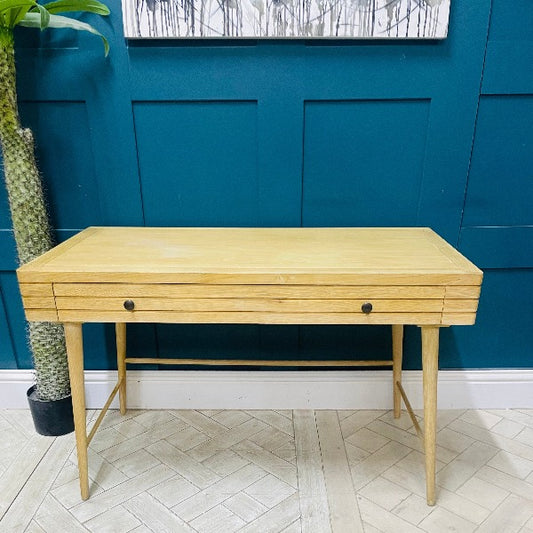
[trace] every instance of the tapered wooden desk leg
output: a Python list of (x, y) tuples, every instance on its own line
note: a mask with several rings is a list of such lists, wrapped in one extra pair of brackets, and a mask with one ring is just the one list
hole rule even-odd
[(124, 415), (126, 412), (127, 407), (126, 384), (126, 365), (125, 361), (126, 355), (126, 323), (116, 323), (115, 327), (116, 337), (117, 363), (118, 375), (118, 379), (120, 383), (119, 392), (120, 413)]
[(88, 499), (89, 493), (87, 442), (85, 396), (83, 350), (82, 323), (65, 323), (64, 325), (69, 369), (74, 418), (78, 465), (80, 484), (81, 496), (83, 500)]
[(401, 413), (401, 395), (397, 383), (401, 383), (402, 373), (403, 347), (403, 338), (404, 326), (400, 324), (401, 325), (392, 325), (392, 344), (393, 366), (393, 396), (394, 418), (399, 418)]
[(422, 340), (423, 391), (424, 405), (424, 437), (426, 480), (426, 487), (427, 505), (435, 505), (435, 472), (436, 450), (436, 429), (437, 407), (437, 387), (438, 365), (439, 339), (439, 326), (422, 326), (421, 330)]

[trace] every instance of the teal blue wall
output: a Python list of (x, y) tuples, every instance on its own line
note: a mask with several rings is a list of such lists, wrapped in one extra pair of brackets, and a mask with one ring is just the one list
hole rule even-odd
[[(34, 129), (53, 222), (60, 240), (89, 225), (380, 226), (429, 225), (486, 271), (476, 326), (449, 328), (442, 332), (441, 368), (532, 367), (533, 334), (533, 5), (530, 0), (493, 0), (452, 0), (449, 37), (443, 41), (350, 42), (296, 41), (156, 41), (126, 42), (122, 35), (120, 2), (112, 0), (110, 20), (94, 22), (111, 40), (111, 55), (104, 61), (100, 42), (94, 36), (60, 32), (39, 34), (22, 30), (17, 36), (20, 105), (25, 123)], [(384, 357), (390, 349), (389, 330), (381, 327), (157, 326), (132, 326), (128, 349), (137, 354), (291, 358), (334, 357)], [(16, 262), (4, 189), (0, 189), (0, 367), (29, 368), (32, 363), (26, 346), (24, 320), (14, 272)], [(113, 368), (112, 328), (89, 324), (86, 344), (88, 368)], [(406, 338), (406, 368), (420, 368), (417, 328), (409, 327)]]

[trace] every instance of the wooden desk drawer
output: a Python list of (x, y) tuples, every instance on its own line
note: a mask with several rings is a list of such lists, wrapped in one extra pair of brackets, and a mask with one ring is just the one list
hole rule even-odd
[[(224, 285), (194, 284), (55, 284), (54, 289), (59, 319), (65, 321), (97, 321), (207, 323), (241, 323), (345, 324), (440, 323), (441, 319), (445, 288), (429, 286), (334, 286), (312, 285)], [(363, 309), (363, 304), (371, 304), (371, 310)]]
[[(371, 304), (371, 310), (366, 314), (375, 313), (428, 312), (438, 313), (442, 312), (442, 300), (432, 299), (409, 300), (385, 299), (291, 299), (259, 298), (208, 298), (204, 299), (168, 298), (150, 298), (138, 297), (131, 299), (113, 298), (71, 297), (56, 297), (57, 310), (97, 310), (130, 313), (149, 311), (202, 312), (238, 312), (307, 313), (307, 312), (364, 313), (362, 309), (364, 304)], [(128, 305), (134, 308), (127, 310)]]
[(54, 322), (58, 320), (52, 285), (51, 283), (20, 283), (19, 286), (27, 320), (32, 321), (49, 321)]
[(448, 325), (472, 325), (475, 323), (480, 293), (480, 285), (476, 286), (447, 287), (444, 301), (442, 323)]
[(443, 300), (446, 290), (445, 286), (380, 286), (344, 285), (340, 286), (328, 285), (248, 285), (226, 284), (174, 284), (158, 283), (148, 284), (92, 283), (55, 283), (54, 288), (54, 296), (105, 297), (132, 298), (137, 297), (190, 298), (258, 298), (297, 299), (435, 299)]
[[(153, 284), (87, 283), (57, 283), (52, 284), (21, 284), (21, 291), (28, 320), (65, 321), (145, 322), (270, 323), (319, 324), (323, 323), (368, 324), (473, 324), (475, 320), (480, 286), (356, 286), (291, 285)], [(123, 307), (126, 300), (134, 301), (134, 310), (129, 311)], [(361, 307), (366, 303), (372, 303), (372, 312), (364, 313)]]

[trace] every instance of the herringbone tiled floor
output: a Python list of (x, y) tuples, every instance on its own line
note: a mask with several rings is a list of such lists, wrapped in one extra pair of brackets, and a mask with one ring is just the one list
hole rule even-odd
[(423, 464), (419, 441), (405, 412), (398, 421), (387, 411), (129, 411), (124, 418), (116, 411), (109, 412), (90, 449), (91, 499), (80, 502), (73, 435), (57, 438), (36, 436), (28, 411), (0, 410), (0, 531), (9, 533), (148, 532), (348, 533), (362, 531), (366, 533), (456, 532), (533, 533), (533, 410), (472, 411), (447, 411), (439, 413), (437, 495), (436, 507), (425, 505)]

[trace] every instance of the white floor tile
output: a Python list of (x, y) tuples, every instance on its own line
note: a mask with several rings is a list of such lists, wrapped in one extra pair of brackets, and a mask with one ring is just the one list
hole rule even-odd
[(258, 501), (268, 508), (273, 507), (294, 493), (295, 489), (291, 486), (283, 482), (271, 474), (268, 474), (256, 482), (245, 489), (244, 492)]
[[(297, 495), (296, 494), (284, 500), (276, 506), (246, 525), (241, 531), (241, 533), (277, 533), (281, 531), (287, 523), (291, 524), (297, 520), (300, 513), (300, 509)], [(328, 528), (316, 530), (325, 533), (329, 532)]]
[(524, 429), (524, 425), (515, 421), (504, 418), (499, 422), (491, 428), (491, 431), (504, 436), (511, 438), (515, 437)]
[(59, 503), (54, 497), (48, 494), (43, 501), (35, 516), (35, 520), (44, 531), (51, 532), (65, 531), (71, 533), (79, 533), (86, 532), (86, 528), (77, 521), (64, 506)]
[(382, 532), (407, 533), (413, 533), (422, 531), (421, 529), (397, 515), (383, 509), (383, 508), (361, 496), (358, 496), (358, 501), (363, 523), (367, 523)]
[(175, 532), (190, 533), (195, 533), (193, 529), (189, 526), (169, 509), (149, 494), (144, 492), (125, 502), (123, 506), (143, 524), (147, 526), (153, 531), (159, 533), (171, 533)]
[(455, 452), (458, 454), (464, 452), (467, 448), (473, 444), (474, 439), (463, 434), (458, 432), (454, 431), (447, 427), (446, 427), (438, 432), (438, 438), (437, 438), (439, 445)]
[(114, 429), (123, 435), (129, 438), (140, 434), (148, 430), (146, 427), (140, 424), (134, 419), (128, 419), (115, 425)]
[(171, 412), (162, 410), (152, 410), (148, 411), (140, 412), (133, 420), (148, 429), (159, 426), (171, 421), (176, 423), (178, 428), (178, 423), (175, 417)]
[(270, 410), (256, 410), (252, 411), (247, 411), (247, 413), (275, 428), (285, 433), (291, 437), (294, 437), (294, 430), (292, 416), (292, 412), (288, 411), (283, 414), (282, 413)]
[(32, 520), (24, 532), (25, 533), (47, 533), (38, 523)]
[(516, 437), (515, 440), (524, 444), (531, 446), (533, 446), (533, 428), (529, 427), (525, 427)]
[(166, 439), (170, 444), (183, 451), (189, 450), (202, 443), (207, 441), (211, 438), (206, 434), (192, 427), (187, 427), (175, 433)]
[(228, 428), (233, 428), (247, 421), (251, 418), (247, 413), (243, 411), (233, 410), (225, 410), (218, 413), (212, 416), (211, 418), (216, 421)]
[(122, 472), (126, 476), (130, 478), (134, 477), (160, 464), (160, 461), (144, 449), (141, 449), (129, 455), (122, 457), (113, 463), (114, 467)]
[(236, 494), (246, 489), (251, 485), (266, 475), (264, 471), (253, 465), (247, 465), (241, 469), (218, 481), (174, 507), (175, 512), (186, 521), (192, 520), (198, 517), (212, 508), (222, 503), (227, 499)]
[(357, 447), (346, 441), (345, 442), (345, 446), (348, 462), (352, 466), (356, 465), (371, 455), (371, 453)]
[(166, 465), (200, 488), (206, 488), (221, 478), (210, 469), (190, 456), (174, 447), (165, 440), (160, 441), (150, 445), (146, 449), (149, 453), (155, 457), (162, 463)]
[(533, 484), (523, 480), (521, 480), (513, 476), (495, 469), (486, 465), (485, 465), (476, 472), (476, 476), (484, 480), (489, 483), (492, 483), (498, 487), (520, 496), (533, 500)]
[(351, 468), (354, 487), (357, 490), (361, 489), (377, 476), (381, 474), (404, 457), (411, 452), (411, 449), (396, 442), (390, 442), (379, 450)]
[(514, 495), (510, 495), (487, 519), (478, 529), (479, 533), (518, 533), (526, 523), (533, 512), (533, 502), (524, 499)]
[(218, 505), (195, 519), (191, 521), (191, 525), (197, 530), (203, 533), (218, 533), (222, 531), (229, 533), (232, 533), (242, 528), (247, 523), (222, 505)]
[(523, 479), (527, 478), (533, 471), (533, 461), (514, 455), (504, 451), (499, 451), (487, 464), (487, 465), (514, 476)]
[(356, 494), (351, 476), (350, 468), (346, 454), (339, 420), (336, 411), (317, 411), (315, 416), (319, 440), (328, 501), (331, 526), (333, 532), (342, 531), (348, 533), (362, 533), (363, 527), (360, 512), (358, 507)]
[(255, 464), (276, 477), (296, 488), (297, 484), (296, 475), (296, 466), (268, 450), (250, 441), (246, 441), (244, 446), (236, 448), (236, 451), (242, 459)]
[(251, 462), (243, 458), (241, 452), (237, 453), (231, 450), (222, 450), (209, 458), (202, 462), (203, 465), (222, 477), (226, 476), (240, 469)]
[(148, 493), (152, 495), (164, 505), (169, 508), (172, 508), (181, 502), (198, 493), (200, 489), (181, 476), (177, 474), (176, 476), (161, 483), (149, 490)]
[(415, 495), (417, 494), (409, 493), (411, 494), (393, 509), (393, 513), (414, 525), (418, 525), (421, 521), (433, 511), (433, 508), (427, 505), (425, 498)]
[[(53, 489), (51, 493), (65, 508), (69, 509), (80, 503), (80, 484), (78, 475), (76, 475), (75, 479)], [(94, 497), (103, 492), (103, 489), (93, 482), (90, 485), (90, 492), (91, 498)]]
[(361, 428), (347, 438), (345, 440), (354, 446), (370, 453), (375, 452), (389, 442), (391, 440), (365, 428)]
[(154, 533), (152, 529), (148, 528), (146, 525), (142, 524), (138, 526), (130, 531), (129, 533)]
[[(114, 409), (105, 417), (90, 449), (90, 500), (81, 502), (74, 437), (41, 440), (34, 432), (29, 411), (0, 411), (0, 531), (8, 533), (73, 533), (78, 531), (156, 533), (230, 533), (237, 530), (246, 533), (436, 533), (476, 531), (482, 533), (533, 533), (533, 410), (443, 411), (438, 413), (437, 482), (437, 504), (428, 508), (425, 499), (424, 457), (407, 413), (396, 421), (391, 411), (264, 411), (183, 410), (129, 411), (124, 417)], [(97, 411), (87, 411), (87, 420), (96, 419)]]
[(439, 503), (439, 507), (447, 510), (458, 516), (463, 518), (477, 525), (481, 524), (489, 515), (491, 512), (484, 507), (462, 497), (455, 493), (442, 488), (438, 492)]
[(267, 511), (268, 507), (259, 502), (258, 500), (243, 492), (240, 492), (224, 501), (223, 505), (246, 522), (246, 523), (250, 522)]
[(147, 491), (173, 475), (173, 471), (164, 465), (159, 465), (154, 468), (133, 479), (131, 479), (106, 491), (91, 497), (89, 500), (82, 502), (75, 506), (70, 510), (75, 517), (82, 523), (95, 517), (103, 512), (112, 508), (143, 492)]
[(476, 476), (472, 476), (467, 482), (457, 489), (456, 494), (488, 509), (489, 510), (494, 510), (502, 501), (506, 499), (509, 494), (509, 492), (493, 484), (481, 479)]
[(477, 426), (481, 427), (485, 429), (490, 429), (502, 420), (502, 417), (491, 413), (487, 411), (479, 410), (469, 410), (464, 413), (460, 418), (464, 421)]
[(438, 483), (447, 489), (453, 491), (457, 490), (460, 486), (473, 476), (478, 469), (485, 464), (497, 454), (498, 450), (494, 447), (481, 442), (474, 442), (471, 446), (459, 455), (439, 472)]
[(392, 482), (382, 477), (377, 477), (358, 492), (364, 497), (384, 508), (390, 511), (411, 495), (411, 492), (403, 487)]
[(364, 529), (364, 533), (383, 533), (382, 531), (371, 525), (365, 522), (363, 524)]
[(526, 528), (532, 529), (533, 531), (533, 514), (528, 520), (524, 526)]
[(301, 533), (301, 525), (299, 520), (297, 520), (280, 532), (281, 533)]
[(447, 510), (440, 507), (437, 507), (433, 512), (420, 522), (419, 527), (429, 533), (459, 532), (464, 533), (469, 533), (475, 531), (476, 525), (462, 518)]
[[(53, 440), (35, 435), (25, 441), (19, 449), (20, 455), (19, 459), (12, 460), (8, 467), (3, 471), (0, 477), (0, 518), (2, 517), (18, 494), (43, 457), (48, 452)], [(6, 437), (9, 442), (9, 433), (7, 430), (2, 433), (2, 438)]]
[(139, 520), (125, 509), (119, 506), (101, 514), (83, 524), (90, 531), (96, 533), (126, 533), (142, 524)]

